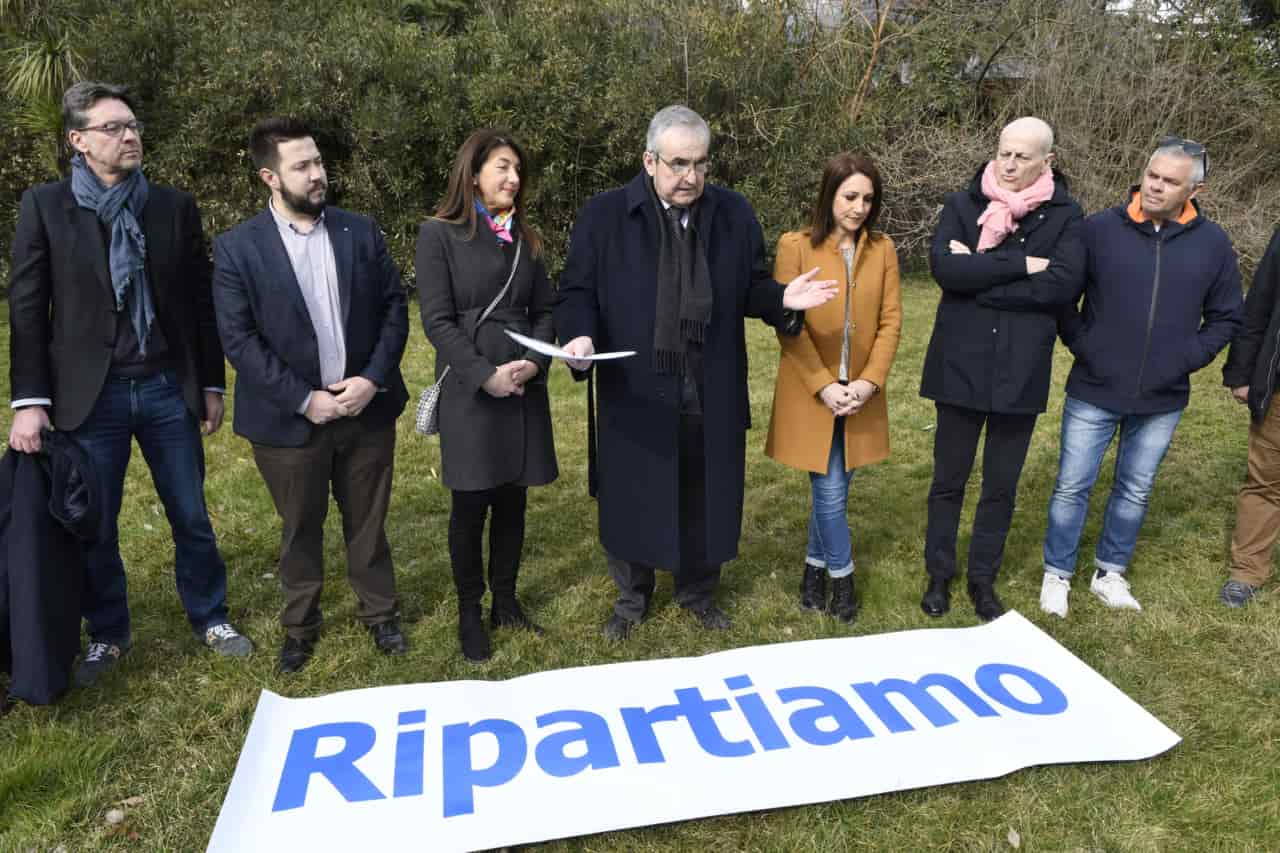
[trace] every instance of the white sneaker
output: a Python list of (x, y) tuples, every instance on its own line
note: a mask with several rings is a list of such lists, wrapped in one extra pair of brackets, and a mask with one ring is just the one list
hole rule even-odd
[(1068, 597), (1070, 590), (1070, 581), (1056, 574), (1046, 572), (1043, 577), (1042, 585), (1040, 593), (1040, 608), (1046, 613), (1065, 619), (1068, 612)]
[(1129, 584), (1122, 574), (1115, 572), (1109, 572), (1099, 577), (1096, 572), (1090, 584), (1091, 591), (1107, 606), (1114, 609), (1123, 609), (1142, 610), (1141, 606), (1131, 593)]

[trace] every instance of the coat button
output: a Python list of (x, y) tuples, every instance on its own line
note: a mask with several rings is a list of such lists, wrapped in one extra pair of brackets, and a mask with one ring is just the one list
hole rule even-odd
[(992, 328), (992, 332), (993, 334), (997, 334), (997, 328)]

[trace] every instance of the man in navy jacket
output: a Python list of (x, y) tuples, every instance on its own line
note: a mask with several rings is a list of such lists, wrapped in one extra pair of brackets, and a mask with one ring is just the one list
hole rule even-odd
[(399, 368), (408, 333), (407, 304), (401, 277), (373, 220), (326, 204), (327, 174), (310, 130), (296, 120), (275, 118), (260, 121), (251, 134), (248, 147), (259, 177), (272, 191), (267, 209), (216, 239), (213, 284), (217, 321), (227, 358), (237, 370), (233, 429), (253, 444), (254, 457), (283, 523), (279, 571), (285, 600), (281, 620), (286, 633), (278, 665), (282, 673), (296, 672), (309, 661), (320, 629), (324, 524), (331, 487), (342, 516), (350, 582), (358, 598), (358, 613), (380, 651), (397, 655), (408, 649), (398, 624), (394, 568), (384, 526), (392, 484), (396, 419), (406, 405), (407, 393)]
[(1090, 493), (1111, 440), (1119, 433), (1115, 477), (1095, 555), (1091, 590), (1107, 607), (1141, 610), (1125, 579), (1158, 470), (1189, 397), (1189, 375), (1209, 364), (1234, 336), (1242, 316), (1242, 291), (1235, 251), (1223, 229), (1203, 216), (1193, 200), (1203, 184), (1208, 161), (1203, 145), (1167, 136), (1152, 155), (1129, 203), (1099, 212), (1085, 221), (1086, 286), (1082, 312), (1069, 312), (1063, 322), (1062, 337), (1075, 356), (1063, 412), (1060, 466), (1048, 513), (1041, 606), (1044, 611), (1066, 618), (1069, 586), (1088, 509)]
[(1280, 528), (1280, 405), (1275, 401), (1280, 385), (1280, 231), (1276, 231), (1257, 270), (1246, 302), (1244, 328), (1232, 344), (1223, 372), (1224, 382), (1238, 402), (1248, 405), (1251, 417), (1247, 479), (1238, 496), (1237, 517), (1231, 548), (1231, 575), (1219, 594), (1222, 602), (1232, 608), (1247, 603), (1272, 574), (1272, 553)]

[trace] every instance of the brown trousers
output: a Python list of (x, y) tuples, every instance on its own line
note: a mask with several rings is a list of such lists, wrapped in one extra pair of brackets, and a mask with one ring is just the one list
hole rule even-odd
[(314, 428), (310, 439), (304, 447), (282, 448), (254, 444), (254, 456), (283, 525), (279, 572), (284, 598), (281, 621), (286, 633), (297, 640), (316, 637), (322, 620), (320, 601), (324, 580), (323, 533), (329, 502), (330, 486), (342, 517), (349, 582), (358, 599), (358, 618), (368, 626), (394, 619), (397, 609), (394, 569), (384, 526), (392, 487), (395, 440), (395, 424), (369, 429), (354, 419), (343, 418)]
[(1264, 584), (1273, 572), (1272, 552), (1280, 530), (1280, 397), (1273, 397), (1263, 424), (1251, 423), (1248, 450), (1248, 466), (1247, 479), (1238, 496), (1236, 526), (1233, 534), (1231, 550), (1232, 565), (1231, 578), (1256, 587)]

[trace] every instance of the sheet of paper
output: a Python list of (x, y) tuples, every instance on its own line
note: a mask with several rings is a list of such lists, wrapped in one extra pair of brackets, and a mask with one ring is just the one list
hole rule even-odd
[(523, 335), (507, 328), (504, 332), (515, 341), (534, 351), (554, 358), (593, 361), (609, 360), (634, 356), (636, 351), (621, 351), (601, 353), (581, 357), (572, 355), (560, 348), (548, 343)]

